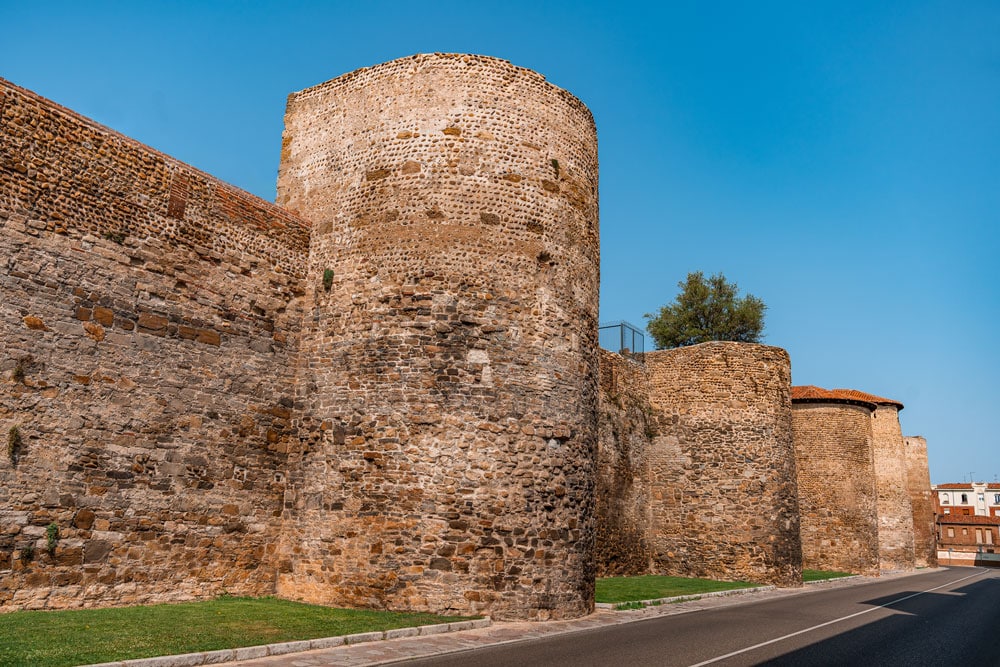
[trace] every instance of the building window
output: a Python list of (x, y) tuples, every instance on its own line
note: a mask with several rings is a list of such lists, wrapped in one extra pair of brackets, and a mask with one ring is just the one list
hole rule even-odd
[(1000, 493), (998, 493), (994, 495), (994, 504), (1000, 505)]
[(948, 496), (942, 494), (941, 499), (941, 503), (942, 505), (946, 505), (950, 503)]
[(954, 528), (950, 527), (947, 530), (947, 536), (951, 538), (955, 537), (955, 535)]
[(944, 508), (943, 511), (944, 514), (947, 515), (951, 513), (951, 512), (950, 508)]
[(961, 504), (968, 504), (968, 498), (967, 494), (963, 493), (962, 495), (961, 493)]
[(986, 529), (985, 534), (986, 543), (989, 544), (993, 544), (994, 542), (992, 529)]
[(984, 502), (984, 494), (978, 494), (977, 498), (980, 503)]
[(983, 533), (982, 529), (976, 529), (976, 543), (978, 544), (982, 544), (983, 542)]
[(966, 528), (962, 528), (962, 532), (963, 536), (967, 536), (968, 534), (968, 529)]

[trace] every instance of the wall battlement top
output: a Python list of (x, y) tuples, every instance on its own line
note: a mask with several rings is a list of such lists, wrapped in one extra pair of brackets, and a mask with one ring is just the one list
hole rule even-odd
[[(307, 248), (311, 224), (306, 219), (275, 204), (243, 190), (214, 176), (42, 96), (0, 77), (0, 123), (17, 125), (25, 122), (35, 125), (31, 132), (22, 132), (22, 141), (53, 143), (43, 132), (52, 132), (42, 127), (43, 122), (38, 119), (15, 117), (14, 104), (33, 107), (39, 111), (38, 115), (59, 119), (56, 123), (67, 122), (91, 134), (105, 138), (113, 143), (119, 152), (127, 152), (161, 163), (169, 173), (182, 173), (188, 181), (196, 181), (213, 190), (224, 200), (222, 207), (250, 215), (240, 216), (244, 223), (266, 236), (276, 239), (284, 237), (290, 246), (300, 249)], [(0, 166), (18, 171), (29, 168), (23, 162), (27, 155), (16, 156), (16, 152), (26, 153), (22, 148), (13, 144), (14, 129), (8, 127), (3, 133), (11, 138), (11, 155), (0, 150)], [(16, 208), (16, 195), (5, 192), (0, 187), (0, 205), (7, 203), (3, 200), (10, 196), (11, 209)], [(64, 151), (75, 150), (69, 141), (61, 142)], [(143, 169), (149, 169), (149, 160), (143, 159)], [(92, 150), (83, 143), (82, 150)]]
[(525, 77), (539, 85), (548, 87), (567, 102), (571, 107), (579, 109), (589, 120), (592, 126), (596, 127), (592, 112), (580, 99), (568, 91), (548, 81), (545, 76), (531, 69), (515, 65), (507, 60), (491, 56), (470, 54), (436, 52), (415, 54), (376, 65), (357, 69), (316, 85), (289, 94), (288, 99), (289, 103), (306, 99), (332, 89), (353, 85), (364, 86), (369, 78), (380, 78), (386, 71), (405, 69), (415, 72), (422, 68), (443, 64), (455, 64), (460, 63), (470, 68), (505, 70), (504, 78), (512, 80), (516, 77)]

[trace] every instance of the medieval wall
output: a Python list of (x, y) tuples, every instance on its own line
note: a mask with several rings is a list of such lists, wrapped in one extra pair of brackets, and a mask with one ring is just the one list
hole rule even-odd
[(672, 574), (795, 585), (802, 583), (794, 448), (792, 442), (789, 357), (783, 349), (754, 344), (715, 342), (645, 354), (650, 386), (649, 399), (658, 421), (649, 454), (650, 539), (656, 571)]
[(914, 563), (916, 567), (938, 567), (937, 556), (935, 522), (935, 502), (930, 480), (926, 440), (919, 436), (904, 437), (904, 451), (907, 479), (907, 488), (911, 503), (914, 546)]
[(880, 570), (907, 570), (914, 568), (914, 534), (913, 511), (907, 482), (906, 459), (898, 414), (899, 405), (880, 402), (872, 414), (873, 462), (876, 481)]
[(308, 312), (303, 329), (301, 386), (307, 416), (298, 424), (309, 445), (289, 488), (285, 556), (278, 593), (319, 602), (536, 618), (584, 615), (592, 608), (594, 471), (596, 430), (598, 251), (597, 146), (592, 115), (576, 98), (529, 71), (490, 57), (426, 54), (363, 69), (289, 97), (278, 189), (278, 204), (305, 215), (315, 224), (306, 289)]
[(834, 570), (873, 575), (879, 572), (877, 497), (874, 471), (871, 415), (875, 405), (844, 402), (798, 402), (793, 403), (793, 434), (796, 456), (803, 566), (809, 569)]
[[(274, 568), (268, 565), (281, 509), (284, 463), (294, 397), (292, 387), (296, 302), (307, 251), (307, 227), (297, 218), (0, 79), (0, 385), (0, 430), (10, 446), (0, 460), (0, 609), (109, 605), (210, 596), (223, 592), (260, 595), (274, 591)], [(55, 524), (59, 536), (50, 552), (47, 529)]]
[(595, 491), (596, 513), (595, 539), (597, 576), (639, 575), (651, 572), (653, 557), (650, 545), (649, 455), (653, 439), (657, 433), (657, 420), (649, 401), (649, 378), (645, 366), (636, 361), (602, 349), (600, 353), (600, 364), (597, 478)]

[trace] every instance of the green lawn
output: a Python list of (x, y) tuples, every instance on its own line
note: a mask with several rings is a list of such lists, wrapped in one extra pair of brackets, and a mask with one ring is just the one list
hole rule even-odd
[(803, 570), (802, 575), (803, 582), (817, 581), (844, 577), (853, 576), (851, 573), (836, 571), (810, 570)]
[(0, 666), (67, 666), (163, 655), (223, 649), (465, 620), (461, 617), (445, 617), (422, 613), (395, 613), (376, 611), (335, 609), (270, 598), (261, 599), (225, 597), (213, 601), (107, 609), (55, 611), (26, 611), (0, 614)]
[(632, 577), (618, 577), (597, 579), (595, 599), (601, 603), (613, 603), (646, 600), (685, 595), (695, 595), (703, 593), (753, 587), (760, 585), (743, 581), (730, 582), (705, 579), (652, 575)]

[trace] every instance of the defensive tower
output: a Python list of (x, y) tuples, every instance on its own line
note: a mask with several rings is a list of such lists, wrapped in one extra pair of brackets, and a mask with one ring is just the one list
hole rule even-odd
[(596, 429), (598, 262), (598, 181), (596, 131), (591, 114), (580, 101), (533, 72), (491, 57), (427, 53), (356, 71), (289, 97), (278, 187), (278, 203), (313, 222), (299, 378), (304, 417), (298, 425), (308, 448), (290, 474), (286, 513), (285, 567), (277, 585), (280, 594), (323, 602), (535, 618), (579, 616), (591, 610), (593, 580), (593, 496)]
[(794, 447), (792, 443), (789, 356), (785, 350), (764, 345), (728, 342), (713, 342), (645, 354), (650, 386), (649, 401), (657, 415), (658, 426), (649, 451), (650, 542), (656, 571), (693, 576), (740, 579), (790, 586), (802, 583)]
[(861, 574), (878, 574), (879, 564), (877, 501), (871, 415), (878, 406), (855, 392), (823, 389), (813, 386), (792, 386), (793, 432), (797, 467), (803, 567), (811, 569), (840, 570)]

